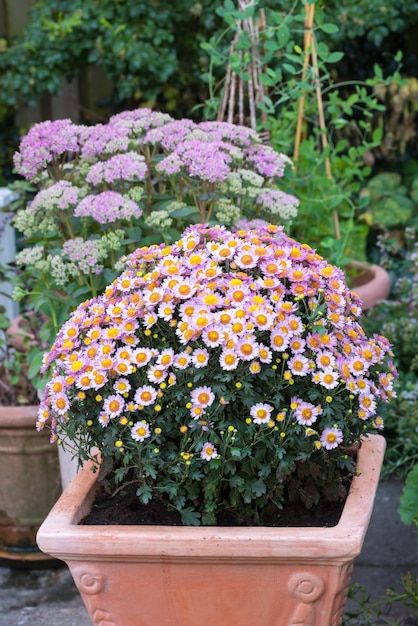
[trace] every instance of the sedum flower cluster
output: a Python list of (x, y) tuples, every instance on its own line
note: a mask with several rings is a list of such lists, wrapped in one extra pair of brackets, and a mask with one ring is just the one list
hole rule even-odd
[(68, 120), (47, 121), (35, 125), (22, 140), (14, 159), (16, 170), (39, 189), (30, 205), (17, 211), (13, 224), (28, 239), (15, 261), (22, 271), (17, 296), (31, 295), (34, 305), (54, 322), (55, 331), (68, 316), (73, 306), (87, 297), (95, 296), (116, 276), (119, 258), (135, 249), (138, 243), (175, 242), (189, 223), (216, 223), (232, 225), (241, 218), (258, 216), (274, 223), (281, 223), (295, 216), (299, 202), (295, 197), (279, 191), (278, 184), (290, 159), (262, 143), (256, 132), (247, 128), (225, 123), (212, 122), (196, 123), (189, 119), (175, 120), (168, 115), (142, 108), (114, 115), (107, 123), (89, 127), (75, 124)]
[(100, 295), (81, 304), (62, 327), (50, 351), (44, 357), (43, 370), (50, 374), (39, 412), (37, 429), (52, 423), (52, 441), (72, 440), (82, 460), (90, 457), (92, 448), (99, 449), (109, 484), (115, 490), (126, 481), (136, 480), (138, 497), (144, 504), (155, 498), (180, 512), (184, 524), (215, 524), (227, 513), (241, 522), (264, 523), (262, 512), (283, 507), (288, 501), (299, 500), (310, 507), (321, 499), (336, 500), (345, 495), (344, 469), (348, 476), (356, 467), (348, 449), (383, 426), (378, 406), (392, 398), (396, 371), (391, 361), (390, 343), (382, 336), (367, 337), (358, 321), (361, 310), (357, 296), (348, 290), (341, 270), (329, 264), (312, 249), (287, 237), (281, 227), (273, 225), (235, 232), (202, 224), (188, 227), (176, 243), (140, 247), (125, 259), (125, 271)]

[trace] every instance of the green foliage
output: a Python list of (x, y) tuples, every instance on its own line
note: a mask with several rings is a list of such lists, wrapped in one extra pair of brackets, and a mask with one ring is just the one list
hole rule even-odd
[(401, 175), (395, 172), (383, 172), (372, 177), (367, 183), (366, 187), (362, 190), (361, 195), (368, 202), (365, 211), (361, 216), (362, 220), (371, 226), (375, 226), (383, 230), (392, 228), (396, 226), (405, 226), (413, 216), (418, 204), (418, 198), (417, 194), (418, 184), (418, 176), (412, 181), (411, 190), (403, 183)]
[[(305, 9), (302, 2), (282, 3), (277, 9), (269, 3), (260, 2), (250, 8), (255, 24), (259, 18), (261, 9), (265, 9), (266, 26), (259, 33), (260, 43), (250, 42), (247, 32), (239, 23), (249, 15), (236, 11), (234, 3), (226, 2), (218, 11), (228, 26), (224, 33), (214, 37), (203, 46), (211, 60), (210, 72), (204, 77), (208, 80), (210, 94), (205, 111), (208, 117), (215, 115), (220, 102), (219, 87), (216, 81), (222, 68), (224, 74), (227, 63), (231, 62), (231, 69), (246, 81), (250, 78), (248, 70), (250, 59), (258, 63), (260, 83), (268, 89), (268, 94), (259, 106), (257, 118), (259, 130), (269, 130), (271, 143), (275, 149), (289, 155), (295, 152), (298, 123), (303, 120), (302, 140), (296, 155), (295, 170), (284, 179), (286, 191), (292, 190), (301, 202), (299, 214), (292, 224), (290, 233), (295, 239), (306, 242), (335, 263), (344, 264), (351, 256), (364, 261), (366, 252), (367, 225), (356, 220), (367, 200), (360, 196), (360, 191), (371, 172), (372, 153), (381, 143), (383, 130), (375, 126), (374, 118), (385, 109), (375, 93), (378, 87), (401, 83), (399, 72), (385, 79), (381, 68), (376, 65), (373, 76), (363, 82), (356, 81), (344, 82), (334, 80), (343, 54), (333, 48), (338, 27), (332, 21), (333, 14), (328, 5), (324, 11), (318, 3), (315, 10), (314, 34), (317, 63), (310, 57), (311, 49), (302, 49)], [(237, 40), (236, 53), (230, 54), (229, 43), (235, 34)], [(303, 96), (303, 111), (299, 106)]]
[(20, 327), (11, 335), (10, 328), (11, 322), (7, 316), (4, 307), (0, 306), (0, 405), (8, 406), (25, 405), (38, 405), (38, 395), (36, 387), (42, 353), (38, 349), (43, 346), (39, 341), (37, 330), (40, 324), (40, 320), (32, 316), (23, 316)]
[(404, 590), (400, 592), (392, 589), (388, 589), (385, 594), (377, 596), (376, 598), (372, 599), (365, 586), (356, 584), (351, 586), (349, 590), (348, 598), (350, 602), (350, 608), (345, 612), (342, 622), (342, 626), (376, 626), (376, 624), (391, 626), (403, 626), (405, 623), (403, 618), (392, 618), (390, 614), (392, 608), (401, 605), (411, 607), (414, 611), (416, 617), (418, 617), (418, 583), (411, 573), (407, 573), (401, 580)]
[(58, 3), (54, 0), (36, 0), (30, 10), (28, 23), (23, 36), (16, 39), (0, 52), (0, 73), (2, 85), (0, 96), (0, 106), (16, 107), (22, 105), (35, 105), (39, 97), (45, 94), (58, 94), (62, 77), (70, 79), (77, 77), (89, 66), (99, 65), (113, 82), (117, 101), (122, 102), (156, 104), (170, 111), (195, 103), (200, 87), (201, 57), (199, 53), (199, 41), (215, 26), (214, 0), (207, 0), (197, 3), (192, 0), (185, 0), (180, 3), (167, 3), (160, 0), (133, 2), (126, 0), (64, 0)]
[(406, 479), (402, 495), (400, 500), (399, 513), (401, 520), (407, 524), (414, 524), (418, 526), (418, 462), (413, 469), (409, 473)]
[(339, 40), (361, 37), (365, 37), (379, 47), (383, 40), (398, 32), (403, 32), (411, 25), (416, 23), (416, 14), (418, 10), (418, 2), (414, 0), (405, 0), (401, 2), (394, 0), (382, 3), (381, 0), (337, 0), (320, 0), (319, 4), (326, 8), (327, 14), (332, 21), (340, 25)]
[(378, 238), (377, 246), (380, 256), (376, 259), (392, 276), (392, 286), (390, 298), (381, 302), (373, 309), (366, 312), (363, 317), (363, 325), (369, 333), (383, 334), (391, 342), (399, 375), (395, 388), (397, 395), (389, 411), (382, 413), (385, 420), (385, 433), (388, 440), (388, 445), (384, 470), (386, 474), (395, 474), (403, 478), (417, 462), (418, 437), (417, 425), (418, 421), (418, 338), (416, 330), (418, 326), (418, 231), (414, 228), (408, 227), (404, 230), (387, 231)]
[(14, 179), (13, 168), (13, 163), (12, 159), (19, 140), (19, 135), (18, 130), (14, 124), (12, 115), (10, 110), (5, 110), (3, 119), (1, 108), (0, 105), (0, 186), (6, 186)]

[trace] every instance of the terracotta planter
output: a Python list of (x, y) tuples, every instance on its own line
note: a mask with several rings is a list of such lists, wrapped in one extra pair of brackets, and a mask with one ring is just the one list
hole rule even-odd
[[(6, 336), (9, 344), (20, 352), (28, 352), (29, 348), (36, 345), (36, 340), (28, 322), (23, 315), (18, 315), (12, 320), (10, 325), (6, 332)], [(28, 315), (33, 319), (35, 315), (34, 313)]]
[(196, 527), (146, 526), (78, 526), (78, 522), (90, 509), (97, 485), (97, 476), (85, 465), (63, 494), (37, 533), (41, 549), (67, 562), (94, 625), (119, 626), (194, 626), (201, 621), (218, 626), (301, 626), (337, 626), (341, 621), (354, 560), (361, 549), (371, 514), (385, 448), (385, 439), (378, 434), (366, 439), (359, 453), (358, 466), (359, 475), (355, 477), (339, 524), (332, 528)]
[(38, 406), (22, 406), (10, 407), (0, 406), (0, 558), (16, 561), (24, 561), (37, 563), (51, 560), (50, 556), (41, 552), (36, 543), (36, 535), (38, 528), (61, 493), (57, 449), (49, 443), (49, 431), (38, 433), (35, 428)]
[(360, 298), (362, 302), (362, 310), (370, 309), (382, 300), (386, 299), (390, 295), (391, 284), (390, 277), (387, 271), (379, 265), (367, 265), (360, 263), (351, 262), (349, 266), (357, 272), (355, 278), (351, 281), (352, 289)]

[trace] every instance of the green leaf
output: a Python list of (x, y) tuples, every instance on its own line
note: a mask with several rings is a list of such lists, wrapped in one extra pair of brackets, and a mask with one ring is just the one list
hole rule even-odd
[(325, 23), (319, 26), (319, 28), (324, 32), (327, 34), (334, 34), (338, 32), (339, 31), (339, 27), (335, 24), (331, 23)]
[(200, 513), (189, 507), (184, 509), (179, 510), (181, 517), (183, 525), (199, 526), (201, 517)]
[(264, 494), (265, 494), (267, 489), (265, 483), (261, 478), (257, 480), (252, 482), (251, 486), (252, 492), (257, 496), (255, 497), (260, 497)]
[(139, 498), (142, 503), (144, 504), (148, 504), (152, 499), (152, 491), (151, 489), (148, 485), (144, 483), (137, 489), (136, 494)]
[(400, 501), (400, 505), (398, 510), (401, 520), (408, 525), (413, 523), (418, 524), (418, 463), (408, 475), (404, 486)]
[(38, 352), (38, 353), (34, 355), (31, 359), (29, 368), (28, 373), (28, 377), (31, 379), (35, 377), (39, 372), (40, 368), (42, 364), (43, 354), (42, 352)]
[(340, 52), (332, 52), (325, 59), (327, 63), (337, 63), (342, 60), (343, 56), (344, 58), (344, 53)]
[(290, 74), (295, 74), (296, 72), (296, 71), (293, 65), (291, 65), (288, 63), (283, 63), (283, 68)]
[(285, 46), (289, 40), (290, 38), (290, 31), (286, 24), (282, 23), (278, 29), (277, 30), (276, 34), (278, 42), (281, 46)]
[(190, 217), (194, 214), (198, 214), (196, 207), (192, 206), (184, 206), (186, 207), (181, 207), (170, 212), (170, 216), (176, 218)]

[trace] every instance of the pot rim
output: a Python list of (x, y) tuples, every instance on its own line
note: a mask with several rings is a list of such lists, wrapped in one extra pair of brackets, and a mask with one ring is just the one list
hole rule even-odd
[(35, 424), (39, 409), (39, 405), (0, 405), (0, 427), (13, 428), (32, 428), (35, 434), (36, 434)]
[[(287, 558), (304, 561), (324, 556), (324, 560), (329, 561), (330, 541), (334, 544), (331, 558), (336, 561), (357, 556), (360, 552), (371, 515), (386, 444), (385, 438), (377, 433), (363, 439), (358, 456), (357, 473), (353, 480), (339, 523), (333, 527), (264, 527), (176, 526), (78, 525), (79, 520), (87, 514), (92, 504), (97, 486), (97, 475), (91, 471), (91, 463), (86, 464), (68, 486), (43, 523), (38, 532), (37, 541), (41, 550), (61, 559), (94, 560), (113, 560), (134, 561), (141, 555), (146, 561), (177, 560), (205, 557), (209, 559), (259, 559), (260, 547), (268, 560)], [(95, 541), (94, 533), (100, 533), (101, 541)]]

